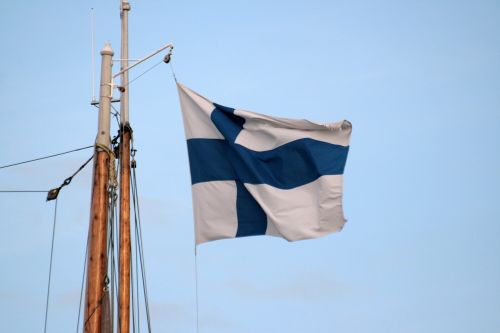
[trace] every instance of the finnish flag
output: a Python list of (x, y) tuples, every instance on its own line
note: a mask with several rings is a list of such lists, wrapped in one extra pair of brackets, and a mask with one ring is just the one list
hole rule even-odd
[(320, 124), (309, 121), (272, 117), (239, 109), (230, 108), (214, 103), (179, 83), (178, 88), (186, 136), (191, 175), (196, 240), (197, 244), (219, 239), (259, 235), (278, 236), (290, 241), (314, 238), (341, 230), (345, 222), (342, 206), (343, 174), (349, 147), (351, 123), (345, 120), (337, 123)]

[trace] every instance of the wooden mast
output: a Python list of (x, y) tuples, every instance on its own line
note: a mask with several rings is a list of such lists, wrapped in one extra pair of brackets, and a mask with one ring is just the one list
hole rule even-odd
[(101, 53), (102, 59), (99, 110), (98, 131), (95, 145), (94, 158), (94, 166), (89, 235), (89, 245), (87, 265), (87, 279), (84, 324), (84, 331), (94, 333), (101, 332), (102, 305), (108, 281), (107, 268), (107, 233), (108, 211), (108, 185), (110, 156), (109, 152), (111, 147), (110, 138), (110, 108), (112, 88), (111, 83), (111, 74), (113, 50), (107, 43)]
[[(121, 135), (120, 146), (120, 214), (119, 247), (119, 311), (118, 315), (119, 321), (119, 333), (130, 333), (130, 288), (131, 256), (130, 212), (130, 143), (132, 132), (129, 122), (128, 112), (129, 104), (128, 69), (121, 74), (120, 120), (120, 131)], [(122, 38), (121, 41), (121, 70), (128, 68), (128, 13), (131, 7), (128, 0), (122, 0), (121, 5)]]
[(108, 189), (111, 152), (110, 131), (110, 110), (112, 95), (112, 79), (121, 75), (120, 120), (120, 216), (119, 227), (119, 284), (118, 333), (130, 333), (131, 249), (130, 216), (130, 151), (132, 131), (129, 121), (129, 112), (128, 70), (145, 61), (167, 48), (173, 49), (173, 44), (168, 44), (130, 66), (128, 58), (128, 13), (131, 7), (128, 0), (121, 0), (120, 12), (122, 24), (121, 71), (113, 76), (111, 71), (113, 51), (108, 43), (101, 52), (102, 58), (99, 109), (99, 124), (94, 156), (94, 170), (89, 237), (89, 251), (87, 265), (87, 281), (84, 326), (84, 332), (101, 333), (113, 330), (110, 316), (114, 314), (102, 310), (109, 307), (107, 287), (109, 281), (107, 271), (107, 248), (108, 206), (109, 200)]

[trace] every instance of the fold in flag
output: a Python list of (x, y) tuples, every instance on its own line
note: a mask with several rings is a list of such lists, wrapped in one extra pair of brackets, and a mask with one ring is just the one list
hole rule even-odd
[(178, 88), (186, 135), (191, 176), (196, 240), (197, 244), (219, 239), (259, 235), (277, 236), (292, 241), (319, 237), (341, 229), (345, 222), (342, 206), (342, 177), (348, 153), (351, 130), (351, 123), (345, 120), (337, 123), (320, 124), (309, 121), (272, 117), (239, 109), (229, 108), (212, 102), (179, 83)]

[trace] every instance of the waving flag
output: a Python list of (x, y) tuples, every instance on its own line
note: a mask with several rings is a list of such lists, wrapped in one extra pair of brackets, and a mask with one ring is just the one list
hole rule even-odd
[(196, 244), (219, 239), (259, 235), (277, 236), (292, 241), (319, 237), (341, 229), (346, 221), (343, 214), (342, 203), (343, 174), (349, 148), (351, 125), (347, 120), (330, 124), (320, 124), (308, 121), (272, 117), (243, 110), (226, 107), (212, 102), (179, 83), (178, 88), (186, 135), (191, 175), (196, 239)]

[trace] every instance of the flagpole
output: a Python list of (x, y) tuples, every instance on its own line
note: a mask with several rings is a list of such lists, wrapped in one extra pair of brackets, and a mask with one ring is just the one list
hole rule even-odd
[(85, 332), (97, 333), (101, 331), (102, 306), (108, 282), (107, 267), (107, 238), (108, 200), (108, 182), (111, 144), (110, 139), (110, 110), (112, 89), (111, 78), (113, 49), (107, 43), (101, 52), (102, 59), (101, 72), (98, 129), (97, 137), (95, 142), (93, 184), (91, 202), (89, 237), (89, 250), (87, 264), (87, 276), (84, 327)]
[(124, 333), (130, 333), (130, 300), (131, 246), (130, 223), (130, 143), (132, 132), (129, 121), (129, 87), (128, 70), (123, 70), (128, 68), (128, 13), (131, 8), (128, 0), (122, 0), (120, 12), (121, 18), (121, 82), (120, 113), (120, 131), (121, 135), (120, 146), (120, 211), (119, 244), (119, 308), (118, 318), (119, 332)]

